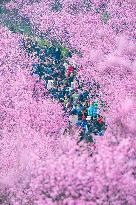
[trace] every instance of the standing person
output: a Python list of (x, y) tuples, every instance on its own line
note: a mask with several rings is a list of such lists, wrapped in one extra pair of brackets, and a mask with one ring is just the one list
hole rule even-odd
[(81, 129), (80, 134), (79, 132), (80, 138), (77, 142), (77, 145), (82, 141), (85, 139), (84, 130)]
[(79, 91), (78, 89), (79, 97), (80, 98), (78, 98), (80, 102), (84, 102), (83, 90), (82, 87)]
[(92, 118), (96, 118), (99, 112), (99, 108), (98, 108), (97, 104), (93, 103), (93, 104), (89, 106), (88, 111), (88, 115), (92, 117)]
[(78, 120), (78, 126), (80, 126), (82, 121), (82, 114), (81, 105), (79, 103), (77, 106)]
[(75, 126), (78, 121), (78, 115), (74, 113), (72, 113), (69, 117), (69, 119), (71, 123), (72, 126)]
[(88, 115), (87, 108), (85, 106), (82, 111), (82, 119), (86, 119)]
[(99, 115), (98, 119), (95, 121), (95, 126), (99, 134), (99, 135), (103, 135), (104, 131), (105, 123), (103, 117)]
[(51, 80), (48, 80), (47, 89), (50, 90), (53, 86), (53, 82), (55, 81)]
[(78, 95), (77, 91), (74, 91), (74, 93), (72, 95), (74, 101), (76, 101), (78, 99)]
[(82, 119), (81, 127), (83, 132), (83, 136), (85, 140), (86, 137), (86, 129), (87, 123), (86, 119)]
[(87, 116), (86, 121), (87, 119), (87, 125), (88, 133), (91, 133), (89, 132), (90, 130), (89, 131), (90, 126), (90, 122), (91, 118), (90, 116)]
[(71, 82), (71, 88), (73, 91), (74, 87), (74, 82)]
[(72, 65), (68, 66), (68, 74), (70, 75), (72, 72), (73, 74), (74, 68), (71, 66)]
[(39, 53), (39, 56), (42, 61), (44, 61), (46, 57), (44, 49), (41, 49)]
[(60, 62), (61, 56), (61, 52), (60, 48), (56, 48), (55, 53), (55, 60), (56, 58), (58, 62)]
[(87, 100), (87, 98), (89, 95), (89, 91), (87, 90), (85, 90), (83, 94), (84, 99)]

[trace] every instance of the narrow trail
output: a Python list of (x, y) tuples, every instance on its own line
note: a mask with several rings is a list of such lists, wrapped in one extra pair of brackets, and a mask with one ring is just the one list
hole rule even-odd
[[(100, 86), (93, 78), (91, 82), (86, 83), (80, 79), (80, 75), (78, 75), (80, 68), (70, 64), (67, 60), (67, 58), (63, 56), (61, 48), (57, 47), (53, 44), (48, 45), (44, 45), (42, 48), (39, 46), (37, 41), (30, 38), (26, 38), (23, 43), (24, 43), (24, 47), (28, 54), (30, 56), (34, 59), (38, 57), (38, 61), (34, 61), (32, 69), (32, 75), (38, 79), (37, 81), (43, 80), (47, 91), (46, 93), (53, 101), (56, 100), (62, 104), (65, 113), (69, 118), (69, 129), (74, 126), (79, 130), (80, 134), (80, 138), (77, 143), (83, 140), (90, 142), (94, 142), (93, 135), (97, 135), (102, 136), (107, 128), (107, 125), (103, 116), (101, 116), (100, 110), (103, 109), (103, 102), (99, 92)], [(69, 51), (68, 56), (73, 56)]]

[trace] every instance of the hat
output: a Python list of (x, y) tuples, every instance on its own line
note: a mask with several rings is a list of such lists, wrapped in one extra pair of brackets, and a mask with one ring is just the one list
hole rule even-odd
[(91, 116), (87, 116), (86, 120), (88, 121), (91, 120)]

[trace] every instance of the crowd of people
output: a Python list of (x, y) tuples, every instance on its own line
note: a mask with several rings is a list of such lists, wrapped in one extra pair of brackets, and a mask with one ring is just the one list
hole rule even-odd
[[(107, 125), (105, 121), (105, 118), (100, 115), (100, 102), (96, 99), (97, 93), (96, 89), (100, 86), (96, 83), (90, 84), (89, 86), (85, 86), (84, 81), (81, 80), (79, 74), (77, 78), (78, 69), (67, 61), (62, 54), (60, 48), (53, 45), (48, 46), (40, 47), (37, 42), (29, 38), (24, 41), (24, 46), (28, 53), (34, 57), (38, 57), (38, 61), (33, 63), (32, 70), (32, 74), (40, 80), (43, 79), (45, 83), (45, 86), (48, 91), (48, 93), (52, 98), (53, 100), (57, 100), (62, 103), (65, 112), (69, 117), (69, 126), (76, 126), (79, 130), (80, 134), (80, 138), (78, 142), (85, 140), (88, 142), (93, 142), (93, 135), (97, 135), (101, 136), (104, 135)], [(69, 51), (69, 57), (72, 55)]]

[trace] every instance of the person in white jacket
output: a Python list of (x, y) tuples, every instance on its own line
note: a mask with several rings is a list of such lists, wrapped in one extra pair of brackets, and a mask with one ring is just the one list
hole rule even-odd
[(78, 115), (70, 115), (69, 118), (70, 122), (72, 126), (77, 124), (78, 120)]
[(53, 86), (54, 81), (52, 80), (48, 80), (47, 87), (48, 90), (50, 90)]

